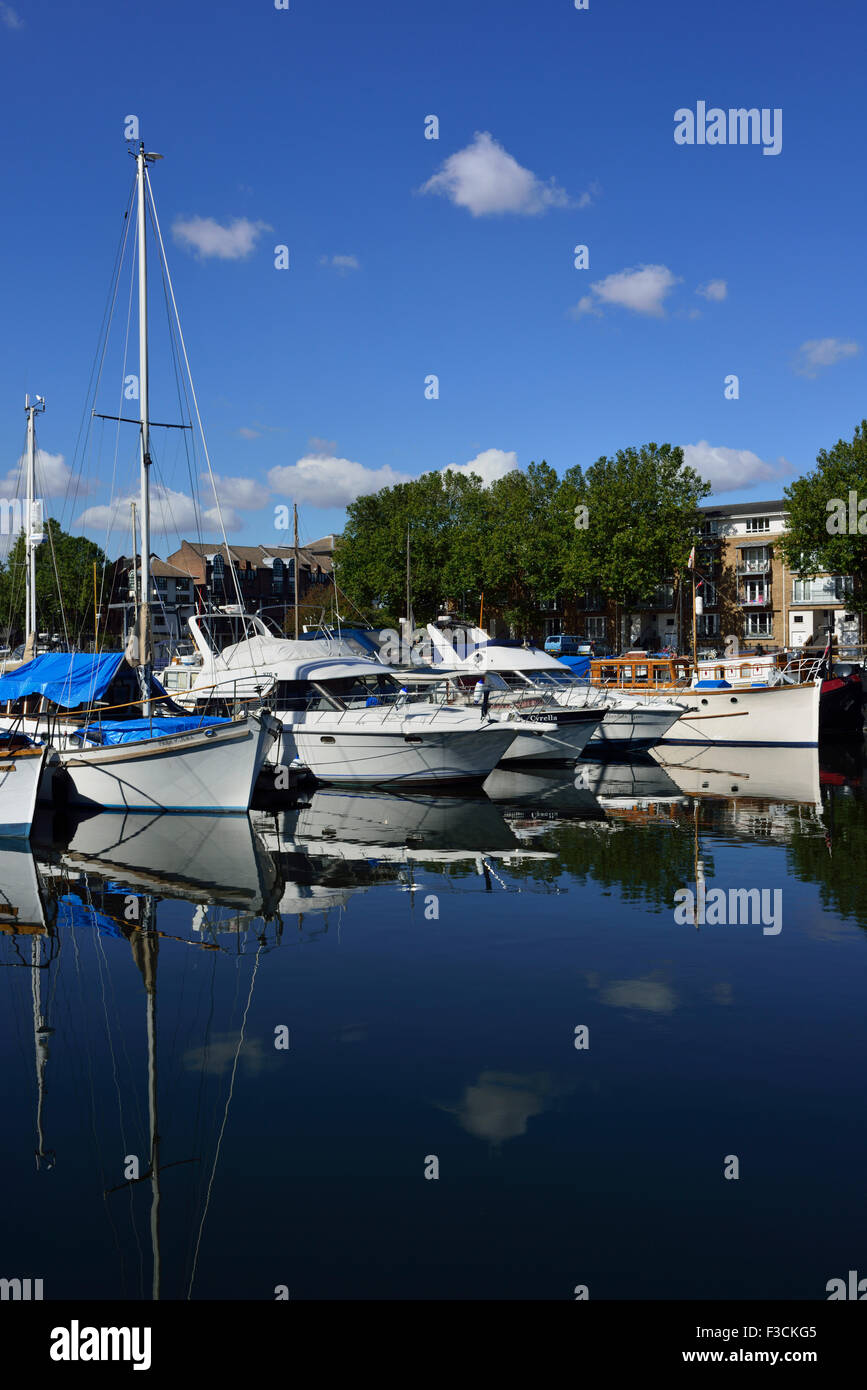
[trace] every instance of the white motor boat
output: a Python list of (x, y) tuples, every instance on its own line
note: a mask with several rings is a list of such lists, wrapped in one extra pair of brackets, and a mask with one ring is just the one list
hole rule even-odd
[(599, 722), (587, 738), (594, 752), (609, 754), (647, 749), (662, 739), (682, 714), (682, 708), (672, 702), (659, 701), (652, 705), (619, 690), (601, 691), (576, 678), (569, 668), (539, 649), (509, 647), (491, 641), (483, 628), (470, 629), (465, 642), (453, 641), (450, 634), (432, 624), (428, 628), (436, 666), (484, 677), (487, 685), (493, 689), (504, 688), (512, 692), (538, 698), (546, 696), (564, 710), (585, 710), (595, 714)]
[(283, 728), (280, 762), (302, 764), (319, 780), (330, 784), (410, 786), (483, 781), (519, 734), (541, 742), (542, 734), (530, 721), (495, 719), (478, 707), (449, 702), (445, 685), (429, 689), (425, 698), (412, 696), (402, 683), (404, 674), (357, 655), (334, 655), (342, 649), (329, 639), (294, 641), (273, 635), (260, 618), (250, 615), (212, 614), (187, 620), (203, 662), (189, 693), (180, 697), (187, 707), (220, 707), (224, 699), (253, 699), (273, 685), (272, 707)]

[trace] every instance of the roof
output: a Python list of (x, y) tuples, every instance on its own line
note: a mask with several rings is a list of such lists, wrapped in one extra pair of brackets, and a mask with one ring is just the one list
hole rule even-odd
[[(294, 547), (290, 545), (226, 546), (222, 543), (196, 543), (185, 541), (181, 544), (192, 550), (203, 558), (211, 560), (219, 553), (226, 560), (243, 565), (250, 565), (255, 568), (272, 568), (275, 557), (287, 562), (294, 558)], [(331, 563), (329, 537), (315, 543), (311, 546), (299, 546), (299, 555), (302, 565), (312, 568), (318, 567), (330, 571)]]
[(743, 513), (762, 513), (785, 512), (789, 509), (785, 499), (777, 499), (769, 501), (750, 501), (728, 504), (712, 504), (704, 505), (699, 508), (700, 513), (719, 515), (735, 515)]

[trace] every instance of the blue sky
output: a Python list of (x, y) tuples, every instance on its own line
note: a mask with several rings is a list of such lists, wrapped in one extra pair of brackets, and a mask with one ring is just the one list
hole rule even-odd
[[(124, 142), (124, 117), (137, 114), (146, 146), (166, 156), (151, 173), (205, 428), (232, 538), (240, 542), (286, 540), (274, 527), (274, 506), (298, 500), (303, 540), (341, 529), (347, 498), (394, 479), (480, 458), (487, 475), (545, 457), (558, 471), (646, 440), (683, 444), (722, 500), (773, 497), (840, 436), (849, 437), (865, 411), (865, 203), (862, 68), (867, 22), (859, 0), (739, 0), (703, 7), (690, 0), (593, 0), (580, 12), (571, 0), (378, 0), (292, 0), (279, 12), (271, 0), (56, 4), (0, 3), (0, 87), (4, 135), (0, 275), (0, 492), (10, 496), (24, 435), (24, 392), (44, 394), (49, 407), (38, 425), (49, 511), (118, 553), (129, 548), (127, 508), (107, 505), (136, 489), (135, 431), (127, 426), (115, 466), (113, 431), (96, 425), (80, 469), (75, 447), (133, 166)], [(765, 156), (760, 145), (676, 145), (674, 112), (707, 106), (782, 109), (782, 150)], [(159, 553), (196, 534), (179, 437), (157, 434)], [(171, 378), (164, 368), (161, 299), (154, 285), (153, 419), (178, 419)], [(122, 340), (114, 334), (98, 408), (116, 413), (122, 373)], [(275, 245), (289, 246), (289, 270), (274, 268)], [(573, 247), (589, 246), (589, 269), (574, 268)], [(739, 376), (739, 400), (724, 399), (726, 375)], [(426, 116), (439, 117), (439, 140), (425, 140)], [(439, 399), (424, 398), (427, 375), (439, 376)]]

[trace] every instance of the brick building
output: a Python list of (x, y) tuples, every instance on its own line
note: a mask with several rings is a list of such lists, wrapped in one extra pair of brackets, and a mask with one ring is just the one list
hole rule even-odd
[[(294, 547), (289, 546), (242, 546), (185, 542), (168, 558), (167, 563), (187, 576), (193, 584), (195, 609), (234, 604), (240, 600), (246, 611), (265, 614), (282, 626), (295, 605)], [(335, 537), (331, 535), (299, 547), (299, 607), (305, 611), (301, 621), (311, 621), (330, 605), (333, 591), (333, 553)]]

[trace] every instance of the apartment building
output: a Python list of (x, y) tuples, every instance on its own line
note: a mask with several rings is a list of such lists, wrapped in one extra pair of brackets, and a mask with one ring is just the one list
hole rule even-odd
[[(801, 581), (786, 565), (776, 545), (786, 530), (787, 509), (783, 499), (702, 506), (702, 535), (696, 550), (696, 579), (701, 611), (696, 623), (699, 649), (711, 653), (733, 636), (745, 646), (762, 645), (765, 649), (802, 646), (811, 640), (824, 640), (825, 629), (831, 627), (840, 646), (861, 642), (859, 618), (849, 605), (854, 586), (851, 577), (824, 573)], [(649, 600), (621, 608), (596, 590), (540, 604), (540, 633), (572, 631), (619, 646), (672, 647), (687, 651), (692, 645), (692, 585), (690, 577), (663, 581)]]
[(830, 627), (841, 646), (860, 642), (859, 618), (849, 605), (854, 586), (851, 577), (824, 573), (802, 581), (787, 567), (777, 544), (787, 528), (786, 503), (781, 499), (766, 502), (745, 502), (701, 508), (704, 517), (703, 542), (697, 564), (702, 554), (709, 558), (712, 570), (700, 628), (701, 636), (721, 638), (734, 634), (751, 646), (758, 643), (770, 647), (800, 647), (812, 639), (822, 640), (826, 629)]

